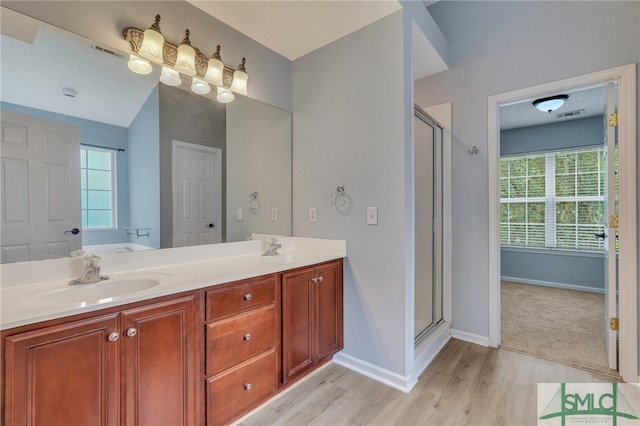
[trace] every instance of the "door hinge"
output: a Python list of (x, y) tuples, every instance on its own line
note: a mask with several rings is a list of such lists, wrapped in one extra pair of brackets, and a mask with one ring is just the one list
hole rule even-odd
[(616, 112), (609, 114), (608, 125), (611, 127), (617, 127), (618, 125), (618, 113)]
[(614, 331), (619, 331), (619, 318), (612, 317), (611, 319), (610, 317), (610, 329)]
[(610, 215), (609, 220), (609, 227), (613, 229), (618, 229), (619, 227), (619, 219), (618, 215)]

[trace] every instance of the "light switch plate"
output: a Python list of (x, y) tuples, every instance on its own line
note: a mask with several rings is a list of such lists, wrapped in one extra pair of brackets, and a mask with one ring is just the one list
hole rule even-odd
[(367, 224), (370, 225), (377, 225), (378, 223), (378, 214), (377, 207), (367, 207)]
[(316, 208), (314, 207), (310, 207), (309, 210), (309, 222), (312, 223), (317, 223), (317, 219)]
[(275, 207), (274, 206), (271, 210), (271, 221), (278, 221), (278, 209)]
[(237, 208), (236, 219), (238, 221), (242, 221), (243, 215), (242, 208)]

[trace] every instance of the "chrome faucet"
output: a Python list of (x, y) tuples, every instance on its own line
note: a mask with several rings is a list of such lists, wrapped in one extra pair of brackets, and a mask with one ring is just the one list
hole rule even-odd
[(274, 238), (272, 238), (267, 241), (267, 247), (266, 251), (262, 253), (262, 256), (273, 256), (278, 254), (277, 250), (282, 247), (282, 245), (277, 243), (277, 240)]
[(68, 283), (70, 285), (85, 284), (98, 282), (102, 280), (106, 280), (110, 277), (100, 275), (100, 267), (98, 264), (100, 257), (96, 255), (88, 255), (84, 257), (85, 264), (83, 272), (81, 273), (80, 277)]

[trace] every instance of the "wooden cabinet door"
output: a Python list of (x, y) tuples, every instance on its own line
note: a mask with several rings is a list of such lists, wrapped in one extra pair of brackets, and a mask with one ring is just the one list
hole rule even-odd
[(5, 341), (5, 399), (5, 425), (10, 426), (17, 425), (50, 426), (92, 426), (117, 425), (119, 421), (118, 361), (121, 339), (110, 341), (108, 335), (118, 331), (118, 319), (116, 313), (44, 328), (7, 337)]
[(315, 296), (317, 325), (317, 357), (315, 361), (320, 360), (332, 355), (342, 349), (343, 345), (343, 300), (342, 269), (340, 263), (333, 263), (317, 267), (315, 271), (315, 277), (318, 278), (315, 284), (316, 292)]
[(195, 339), (196, 307), (194, 294), (183, 297), (128, 310), (122, 312), (122, 342), (123, 348), (122, 361), (124, 401), (122, 413), (123, 425), (174, 426), (195, 424), (196, 403), (195, 398), (196, 374), (196, 355)]
[(283, 384), (290, 378), (314, 363), (315, 359), (314, 340), (314, 309), (312, 279), (314, 275), (314, 269), (310, 268), (282, 274), (282, 334)]

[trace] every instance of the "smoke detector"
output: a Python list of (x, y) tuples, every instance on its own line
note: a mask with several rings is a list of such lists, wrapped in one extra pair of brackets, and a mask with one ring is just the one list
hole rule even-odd
[(68, 97), (74, 98), (78, 96), (79, 92), (75, 89), (70, 87), (60, 87), (59, 90), (60, 93), (65, 96)]

